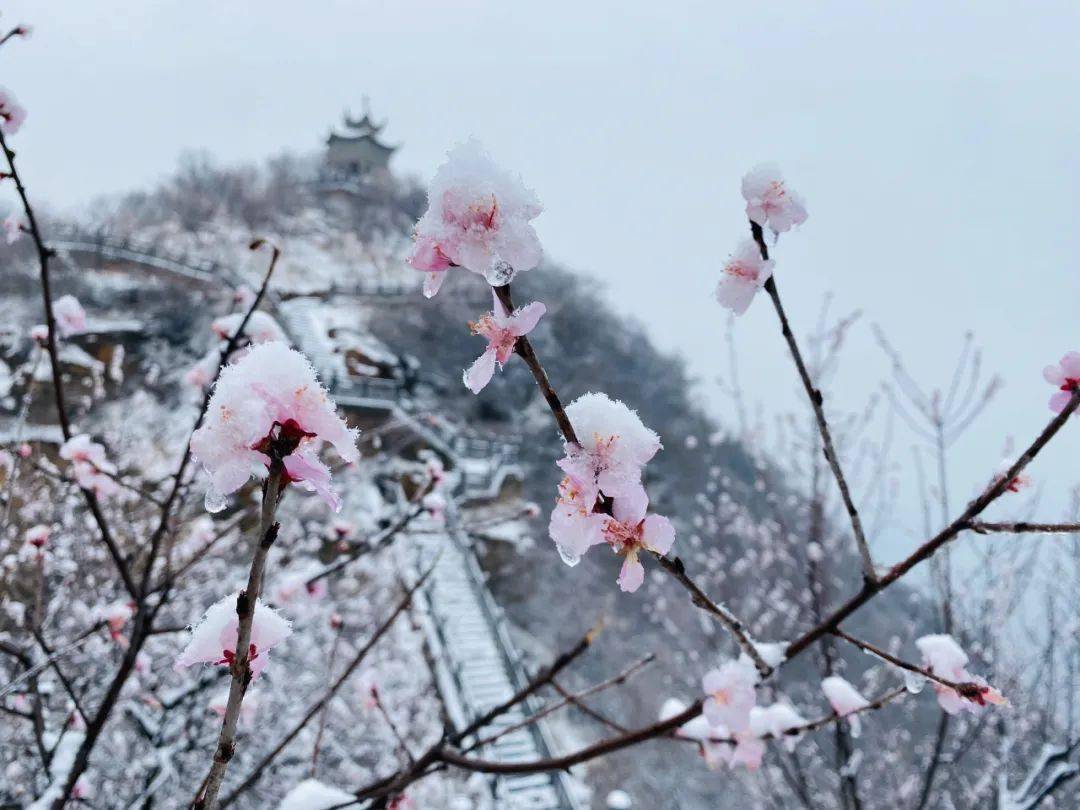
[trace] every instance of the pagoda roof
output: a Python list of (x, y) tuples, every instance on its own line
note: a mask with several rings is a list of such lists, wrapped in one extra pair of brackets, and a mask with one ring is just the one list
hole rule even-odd
[(332, 131), (327, 139), (327, 146), (339, 142), (362, 142), (366, 141), (376, 148), (388, 154), (391, 154), (396, 151), (398, 147), (385, 144), (381, 142), (371, 133), (365, 133), (358, 135), (341, 135)]

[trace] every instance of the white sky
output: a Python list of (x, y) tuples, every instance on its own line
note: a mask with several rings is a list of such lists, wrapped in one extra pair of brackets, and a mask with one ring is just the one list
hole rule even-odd
[[(497, 2), (146, 2), (6, 2), (3, 21), (34, 23), (34, 38), (0, 49), (0, 76), (31, 111), (17, 144), (34, 195), (59, 208), (87, 204), (96, 194), (145, 185), (170, 171), (183, 149), (206, 148), (224, 161), (253, 160), (281, 151), (317, 149), (346, 104), (358, 111), (363, 93), (390, 122), (388, 137), (405, 144), (394, 165), (427, 178), (451, 144), (474, 134), (538, 191), (548, 210), (537, 222), (549, 256), (604, 280), (615, 305), (645, 321), (659, 344), (685, 352), (698, 376), (709, 381), (722, 366), (724, 317), (710, 297), (721, 262), (746, 230), (737, 181), (756, 161), (777, 161), (808, 202), (810, 221), (779, 245), (777, 275), (796, 327), (809, 327), (824, 292), (835, 291), (838, 311), (863, 308), (866, 322), (854, 335), (833, 397), (856, 409), (888, 370), (866, 327), (880, 322), (921, 378), (944, 378), (967, 328), (974, 329), (1008, 387), (956, 452), (953, 491), (965, 498), (997, 465), (1007, 436), (1028, 441), (1049, 417), (1041, 367), (1080, 345), (1077, 326), (1080, 285), (1078, 210), (1080, 3), (1016, 3), (991, 0), (889, 4), (858, 2), (779, 3)], [(761, 299), (738, 324), (751, 396), (777, 407), (793, 401), (792, 370), (771, 311)], [(1077, 481), (1080, 429), (1073, 428), (1032, 469), (1043, 490), (1042, 517), (1056, 518)]]

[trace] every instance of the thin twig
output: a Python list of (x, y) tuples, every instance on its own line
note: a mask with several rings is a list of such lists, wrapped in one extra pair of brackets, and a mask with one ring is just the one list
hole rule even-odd
[(1054, 417), (1027, 449), (1012, 465), (1008, 471), (989, 485), (983, 494), (970, 503), (954, 521), (893, 567), (875, 582), (864, 582), (863, 588), (824, 620), (788, 645), (784, 655), (790, 660), (824, 636), (833, 632), (846, 619), (881, 592), (900, 579), (918, 564), (930, 558), (941, 548), (970, 526), (971, 522), (1007, 490), (1008, 483), (1023, 471), (1080, 407), (1080, 388), (1077, 388), (1062, 411)]
[[(811, 379), (780, 299), (775, 279), (771, 276), (763, 286), (771, 299), (780, 321), (783, 335), (791, 353), (804, 388), (812, 406), (817, 426), (822, 439), (823, 451), (837, 484), (850, 521), (862, 563), (864, 579), (869, 582), (875, 582), (877, 577), (873, 561), (857, 509), (852, 499), (847, 481), (842, 470), (823, 408), (823, 396)], [(761, 226), (751, 220), (751, 232), (763, 259), (768, 261), (769, 255)]]

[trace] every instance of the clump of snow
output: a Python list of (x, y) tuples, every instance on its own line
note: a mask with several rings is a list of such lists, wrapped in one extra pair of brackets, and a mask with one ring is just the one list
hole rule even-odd
[(338, 805), (356, 800), (354, 796), (342, 790), (327, 785), (315, 779), (307, 779), (297, 784), (279, 803), (277, 810), (327, 810)]
[(824, 678), (821, 685), (823, 692), (838, 716), (847, 718), (854, 738), (860, 736), (861, 728), (861, 723), (859, 715), (855, 713), (867, 707), (869, 703), (865, 697), (849, 682), (843, 678), (835, 675)]
[(425, 285), (425, 296), (436, 294), (450, 268), (458, 265), (481, 275), (493, 286), (506, 285), (517, 273), (533, 269), (542, 259), (541, 245), (530, 222), (543, 211), (538, 198), (519, 178), (497, 166), (477, 141), (471, 140), (450, 150), (447, 160), (437, 171), (428, 189), (428, 209), (416, 224), (414, 248), (408, 259), (409, 265), (430, 274)]
[(284, 453), (284, 465), (290, 481), (301, 482), (307, 489), (317, 492), (337, 511), (340, 501), (330, 487), (330, 469), (317, 458), (321, 442), (329, 442), (347, 463), (359, 460), (355, 429), (350, 429), (337, 413), (325, 389), (320, 385), (311, 364), (299, 353), (279, 341), (256, 346), (246, 355), (223, 370), (214, 389), (203, 426), (193, 435), (191, 446), (194, 455), (209, 473), (211, 494), (224, 496), (238, 489), (253, 475), (272, 462), (267, 453), (271, 441)]
[[(190, 640), (175, 662), (174, 668), (183, 669), (198, 663), (218, 665), (228, 665), (234, 660), (239, 621), (236, 609), (238, 593), (232, 593), (210, 607), (192, 631)], [(292, 631), (290, 622), (259, 599), (256, 603), (252, 623), (249, 664), (254, 678), (266, 668), (269, 651), (288, 637)]]
[(924, 636), (916, 640), (916, 645), (923, 655), (924, 665), (931, 674), (962, 685), (969, 689), (959, 691), (933, 680), (931, 681), (941, 708), (949, 714), (956, 714), (962, 711), (977, 712), (988, 704), (1002, 705), (1008, 702), (997, 690), (989, 686), (984, 679), (973, 675), (967, 671), (968, 656), (951, 635), (936, 634)]

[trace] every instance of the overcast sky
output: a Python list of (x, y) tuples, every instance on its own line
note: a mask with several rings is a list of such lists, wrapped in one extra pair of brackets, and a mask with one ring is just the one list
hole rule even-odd
[[(364, 94), (390, 122), (386, 136), (403, 145), (394, 166), (427, 179), (449, 146), (474, 134), (537, 190), (547, 209), (536, 223), (550, 257), (603, 280), (616, 307), (645, 321), (659, 344), (685, 353), (723, 419), (730, 417), (708, 383), (722, 367), (724, 318), (711, 296), (722, 261), (746, 231), (738, 180), (753, 163), (775, 160), (808, 201), (810, 221), (780, 242), (776, 272), (797, 330), (810, 326), (824, 293), (835, 292), (838, 311), (862, 308), (866, 321), (854, 334), (831, 399), (857, 409), (888, 370), (867, 326), (880, 322), (924, 380), (944, 379), (966, 329), (973, 329), (1007, 387), (957, 450), (953, 492), (966, 499), (997, 465), (1008, 435), (1024, 444), (1047, 422), (1050, 387), (1040, 379), (1041, 367), (1080, 345), (1077, 328), (1080, 293), (1078, 198), (1080, 3), (1017, 3), (986, 0), (897, 4), (827, 3), (452, 2), (143, 2), (26, 0), (3, 4), (4, 21), (34, 23), (34, 38), (0, 50), (0, 78), (31, 111), (17, 144), (33, 194), (56, 208), (78, 208), (102, 193), (148, 185), (171, 170), (182, 150), (205, 148), (224, 161), (254, 160), (280, 152), (316, 150), (347, 104), (358, 110)], [(764, 298), (737, 324), (750, 396), (776, 409), (795, 401), (791, 364)], [(1078, 475), (1079, 429), (1071, 429), (1032, 470), (1043, 489), (1042, 517), (1057, 518)]]

